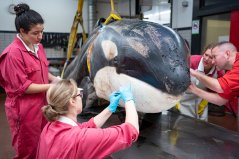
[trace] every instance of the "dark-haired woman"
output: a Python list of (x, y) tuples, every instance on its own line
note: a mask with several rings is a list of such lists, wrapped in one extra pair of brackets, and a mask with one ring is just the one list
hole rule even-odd
[(40, 44), (44, 28), (44, 22), (40, 14), (33, 10), (31, 10), (27, 4), (19, 4), (14, 7), (16, 14), (15, 23), (16, 29), (18, 33), (14, 40), (2, 53), (0, 57), (0, 85), (4, 88), (7, 95), (5, 103), (5, 109), (12, 136), (12, 144), (16, 152), (15, 158), (28, 159), (36, 158), (35, 157), (40, 134), (42, 129), (46, 123), (46, 121), (41, 112), (41, 107), (46, 104), (45, 93), (50, 86), (49, 82), (56, 80), (58, 79), (48, 72), (48, 63), (45, 52), (42, 45)]

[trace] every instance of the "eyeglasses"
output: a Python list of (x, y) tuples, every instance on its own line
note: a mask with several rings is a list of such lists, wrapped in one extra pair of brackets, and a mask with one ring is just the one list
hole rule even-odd
[(79, 91), (81, 92), (74, 97), (81, 96), (79, 97), (83, 98), (83, 91)]

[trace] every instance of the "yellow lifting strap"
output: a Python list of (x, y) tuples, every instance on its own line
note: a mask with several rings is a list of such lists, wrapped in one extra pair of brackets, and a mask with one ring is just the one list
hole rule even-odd
[[(115, 1), (111, 0), (111, 12), (110, 14), (104, 23), (104, 25), (107, 25), (110, 20), (112, 19), (117, 20), (121, 20), (120, 14), (119, 16), (118, 13), (115, 11), (114, 6), (114, 2)], [(93, 42), (89, 47), (89, 49), (87, 57), (87, 67), (90, 74), (90, 67), (91, 69), (90, 63), (90, 59), (92, 54), (93, 44)]]
[[(83, 4), (84, 0), (78, 0), (78, 5), (76, 13), (74, 18), (73, 25), (72, 25), (70, 34), (69, 39), (67, 51), (67, 58), (64, 65), (61, 75), (61, 78), (63, 78), (65, 69), (69, 62), (72, 56), (72, 53), (77, 39), (76, 38), (78, 26), (79, 22), (82, 28), (82, 39), (84, 44), (86, 40), (86, 35), (85, 30), (83, 24), (82, 12)], [(112, 19), (117, 20), (121, 20), (121, 18), (119, 14), (115, 11), (114, 6), (114, 2), (115, 1), (111, 0), (111, 12), (109, 16), (104, 23), (104, 24), (108, 24), (108, 22)], [(88, 58), (87, 66), (90, 73), (90, 63)]]
[(203, 113), (208, 104), (208, 101), (204, 99), (202, 99), (198, 107), (198, 114), (201, 116)]
[(61, 78), (63, 78), (65, 69), (72, 56), (72, 54), (77, 38), (77, 34), (78, 26), (79, 22), (82, 28), (82, 39), (84, 44), (86, 40), (86, 35), (85, 30), (83, 24), (83, 19), (82, 14), (83, 4), (84, 0), (78, 0), (78, 5), (76, 13), (74, 19), (71, 29), (71, 30), (68, 43), (67, 54), (67, 58), (64, 65), (61, 75)]
[(181, 105), (180, 105), (179, 101), (178, 103), (176, 103), (175, 107), (178, 111), (179, 110)]
[(178, 134), (178, 130), (173, 128), (170, 132), (169, 130), (169, 140), (171, 145), (176, 145), (177, 144)]
[(104, 23), (105, 25), (109, 23), (108, 22), (112, 19), (117, 20), (121, 20), (122, 19), (119, 14), (115, 11), (114, 2), (114, 0), (111, 0), (111, 13), (110, 14)]

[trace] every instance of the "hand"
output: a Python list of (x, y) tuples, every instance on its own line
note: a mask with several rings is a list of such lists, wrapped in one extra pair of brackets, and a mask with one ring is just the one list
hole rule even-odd
[(128, 101), (133, 100), (134, 100), (133, 97), (132, 90), (131, 89), (131, 85), (129, 85), (125, 87), (121, 87), (120, 90), (121, 96), (125, 103)]
[(192, 92), (192, 94), (197, 87), (192, 83), (191, 83), (187, 89), (187, 91)]
[(191, 68), (190, 69), (190, 75), (194, 76), (195, 77), (197, 73), (197, 71)]
[(109, 99), (110, 97), (110, 104), (107, 108), (113, 113), (116, 111), (119, 101), (121, 97), (121, 94), (118, 92), (114, 92), (110, 95)]
[(59, 76), (55, 77), (54, 77), (53, 81), (50, 83), (54, 84), (60, 81), (61, 80), (63, 79)]

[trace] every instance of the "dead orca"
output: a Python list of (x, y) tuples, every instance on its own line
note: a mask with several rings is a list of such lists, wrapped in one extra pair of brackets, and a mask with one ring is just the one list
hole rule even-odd
[(131, 84), (137, 109), (139, 112), (148, 113), (157, 113), (169, 109), (173, 106), (180, 100), (180, 96), (188, 87), (190, 83), (189, 62), (189, 50), (185, 44), (184, 40), (173, 30), (165, 26), (155, 23), (138, 20), (129, 20), (124, 20), (116, 21), (104, 26), (100, 26), (94, 30), (92, 34), (88, 37), (88, 41), (83, 46), (81, 50), (80, 55), (75, 58), (67, 68), (65, 72), (64, 78), (72, 78), (76, 80), (79, 86), (84, 88), (86, 96), (86, 107), (91, 105), (96, 96), (107, 100), (110, 93), (119, 89), (120, 86)]

